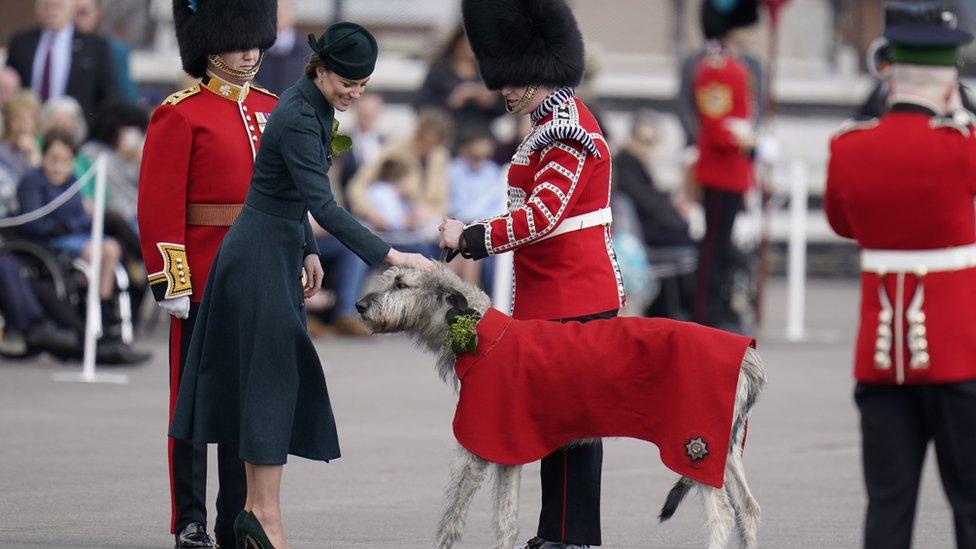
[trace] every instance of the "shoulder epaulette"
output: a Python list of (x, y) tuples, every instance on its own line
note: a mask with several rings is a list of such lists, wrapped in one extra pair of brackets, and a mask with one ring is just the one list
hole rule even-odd
[(580, 124), (578, 110), (574, 99), (572, 97), (554, 109), (552, 119), (539, 127), (533, 136), (529, 138), (527, 144), (529, 151), (541, 150), (556, 141), (567, 140), (577, 141), (583, 146), (585, 150), (597, 158), (601, 158), (601, 154), (589, 132)]
[(252, 84), (250, 85), (251, 89), (252, 89), (260, 92), (275, 98), (276, 99), (280, 98), (279, 97), (278, 95), (264, 88)]
[(833, 138), (836, 138), (845, 134), (853, 132), (872, 129), (878, 126), (881, 121), (877, 118), (873, 118), (865, 120), (857, 120), (852, 118), (844, 121), (840, 128), (834, 133)]
[(176, 92), (167, 97), (162, 104), (165, 105), (175, 105), (189, 97), (193, 96), (201, 91), (200, 85), (195, 85), (193, 86)]
[(930, 119), (930, 127), (933, 129), (941, 129), (945, 128), (955, 130), (967, 138), (971, 135), (972, 118), (965, 113), (957, 113), (961, 116), (937, 116)]

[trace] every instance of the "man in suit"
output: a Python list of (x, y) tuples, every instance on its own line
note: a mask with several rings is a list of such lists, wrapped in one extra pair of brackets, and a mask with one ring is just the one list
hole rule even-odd
[(30, 88), (42, 101), (67, 95), (77, 99), (89, 121), (99, 103), (117, 94), (117, 86), (108, 44), (103, 38), (95, 35), (78, 32), (72, 23), (74, 12), (74, 0), (35, 0), (35, 10), (39, 26), (17, 34), (11, 39), (8, 49), (7, 64), (17, 72), (25, 86)]

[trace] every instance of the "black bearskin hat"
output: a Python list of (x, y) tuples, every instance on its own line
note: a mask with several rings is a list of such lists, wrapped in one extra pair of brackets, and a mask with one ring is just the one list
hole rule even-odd
[(175, 27), (183, 68), (190, 75), (199, 78), (204, 77), (208, 55), (232, 51), (240, 51), (256, 48), (266, 50), (275, 43), (277, 28), (277, 0), (173, 0), (173, 10)]
[(736, 28), (746, 27), (756, 24), (759, 18), (757, 0), (704, 0), (701, 9), (701, 24), (706, 39), (717, 39), (723, 37)]
[(583, 39), (572, 11), (564, 0), (463, 0), (462, 8), (465, 31), (478, 63), (480, 73), (487, 87), (496, 91), (506, 85), (518, 86), (537, 85), (557, 87), (579, 85), (585, 68)]

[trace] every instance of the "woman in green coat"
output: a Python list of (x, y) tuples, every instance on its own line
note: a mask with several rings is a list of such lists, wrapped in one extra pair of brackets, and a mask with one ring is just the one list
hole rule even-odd
[(247, 478), (247, 500), (235, 526), (239, 547), (287, 548), (282, 527), (279, 492), (283, 466), (289, 454), (324, 461), (340, 457), (336, 430), (321, 364), (306, 331), (304, 300), (319, 291), (323, 273), (307, 214), (370, 265), (388, 264), (429, 269), (434, 265), (421, 255), (399, 253), (366, 229), (335, 202), (326, 173), (332, 160), (334, 108), (344, 112), (362, 93), (376, 62), (377, 42), (361, 25), (340, 22), (329, 27), (320, 39), (308, 38), (314, 52), (303, 76), (283, 94), (266, 125), (244, 208), (225, 238), (214, 261), (192, 337), (169, 435), (199, 443), (238, 443)]

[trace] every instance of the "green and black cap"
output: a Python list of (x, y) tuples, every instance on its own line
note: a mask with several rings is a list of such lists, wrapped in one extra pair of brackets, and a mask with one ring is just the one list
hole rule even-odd
[(958, 19), (953, 13), (942, 9), (940, 2), (930, 1), (913, 1), (900, 0), (885, 3), (885, 37), (890, 44), (890, 58), (894, 63), (920, 65), (943, 66), (956, 66), (960, 63), (959, 48), (973, 41), (973, 35), (965, 30), (958, 28)]
[(313, 34), (308, 34), (308, 43), (311, 48), (328, 67), (332, 71), (344, 78), (352, 80), (358, 80), (366, 78), (371, 75), (374, 70), (378, 54), (378, 47), (375, 38), (363, 26), (350, 22), (339, 22), (329, 26), (318, 40)]

